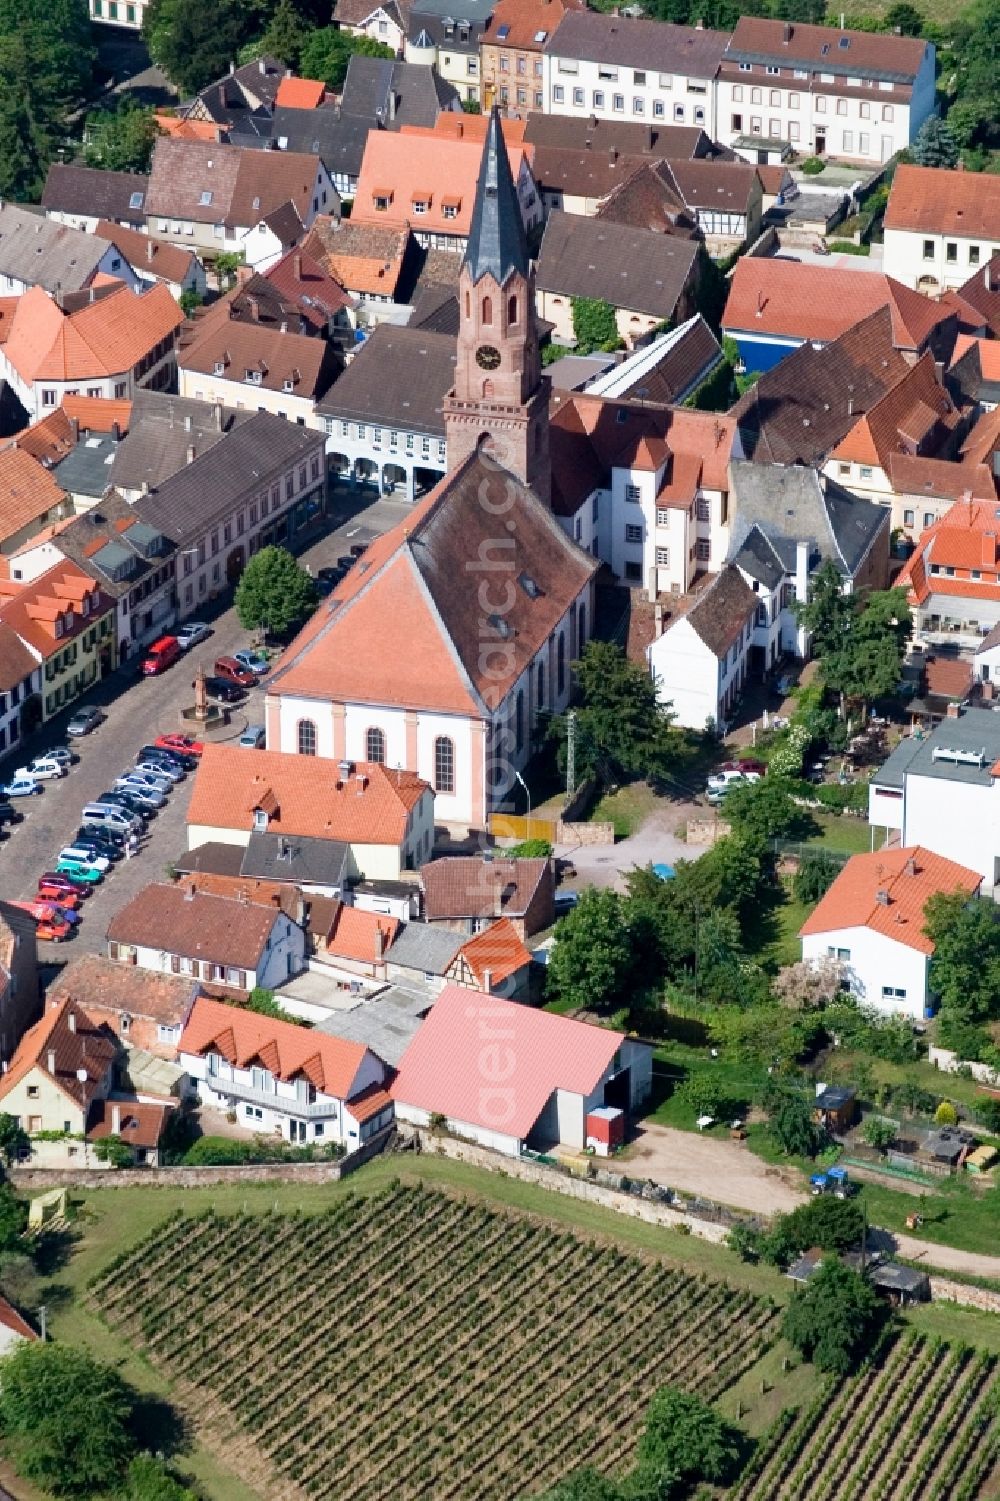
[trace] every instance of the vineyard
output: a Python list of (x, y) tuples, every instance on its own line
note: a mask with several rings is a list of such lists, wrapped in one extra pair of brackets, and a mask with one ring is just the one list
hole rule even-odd
[(1000, 1494), (994, 1486), (1000, 1446), (996, 1357), (909, 1333), (896, 1338), (882, 1362), (841, 1383), (819, 1384), (815, 1401), (795, 1413), (786, 1413), (758, 1450), (732, 1501), (783, 1501), (806, 1497), (811, 1501), (977, 1501)]
[[(341, 1496), (346, 1475), (356, 1501), (495, 1501), (540, 1490), (584, 1462), (612, 1472), (630, 1464), (651, 1394), (668, 1378), (712, 1400), (748, 1371), (777, 1337), (778, 1315), (770, 1303), (727, 1285), (602, 1247), (530, 1220), (423, 1188), (393, 1186), (379, 1196), (346, 1195), (322, 1215), (177, 1216), (103, 1269), (91, 1288), (96, 1309), (165, 1370), (223, 1456), (278, 1501)], [(774, 1495), (763, 1478), (748, 1496)], [(942, 1445), (941, 1467), (948, 1465), (952, 1445)]]

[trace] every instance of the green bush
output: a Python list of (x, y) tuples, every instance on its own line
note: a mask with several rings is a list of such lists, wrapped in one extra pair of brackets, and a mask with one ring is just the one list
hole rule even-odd
[(831, 253), (839, 253), (857, 256), (869, 256), (871, 247), (866, 243), (858, 244), (851, 240), (837, 239), (828, 242), (828, 248)]
[(550, 841), (539, 838), (531, 838), (523, 841), (501, 852), (502, 858), (522, 859), (537, 858), (545, 858), (552, 855), (553, 847)]
[(802, 162), (800, 170), (808, 176), (817, 176), (825, 170), (826, 162), (818, 157), (810, 157)]

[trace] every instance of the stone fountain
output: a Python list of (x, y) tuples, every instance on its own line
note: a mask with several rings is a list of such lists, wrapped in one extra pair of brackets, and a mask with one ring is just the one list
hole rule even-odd
[(227, 726), (229, 722), (229, 714), (225, 707), (210, 702), (208, 697), (206, 675), (203, 663), (199, 664), (193, 686), (195, 697), (194, 704), (181, 710), (181, 720), (186, 730), (193, 728), (203, 735)]

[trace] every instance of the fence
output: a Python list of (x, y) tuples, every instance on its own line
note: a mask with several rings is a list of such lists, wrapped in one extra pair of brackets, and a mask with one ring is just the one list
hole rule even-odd
[(496, 840), (509, 840), (520, 843), (530, 839), (546, 840), (553, 844), (557, 842), (557, 820), (532, 814), (530, 818), (524, 815), (490, 814), (488, 820), (489, 831)]

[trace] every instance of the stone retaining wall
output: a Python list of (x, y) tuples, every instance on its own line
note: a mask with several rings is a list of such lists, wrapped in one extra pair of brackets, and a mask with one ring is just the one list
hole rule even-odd
[(689, 819), (686, 824), (685, 843), (694, 846), (710, 846), (731, 833), (731, 825), (723, 820), (715, 818), (711, 819)]
[(992, 1290), (954, 1281), (932, 1274), (929, 1278), (932, 1301), (953, 1303), (1000, 1315), (1000, 1293)]
[(555, 825), (555, 843), (560, 846), (570, 846), (575, 847), (605, 845), (613, 845), (615, 841), (614, 825), (610, 822), (567, 822), (560, 818)]

